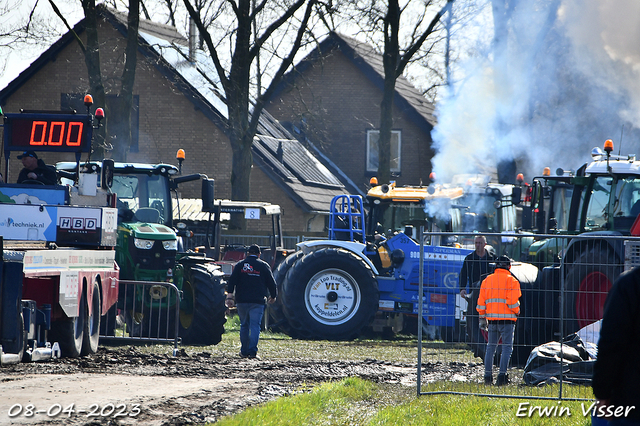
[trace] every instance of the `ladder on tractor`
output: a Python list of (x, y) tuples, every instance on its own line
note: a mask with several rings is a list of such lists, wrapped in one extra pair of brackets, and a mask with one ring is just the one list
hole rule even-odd
[(364, 230), (365, 216), (362, 197), (358, 195), (345, 195), (333, 197), (330, 207), (329, 228), (329, 240), (356, 241), (366, 243)]

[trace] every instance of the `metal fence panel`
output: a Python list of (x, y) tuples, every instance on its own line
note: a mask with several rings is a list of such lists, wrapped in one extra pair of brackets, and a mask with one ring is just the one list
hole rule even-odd
[(101, 318), (101, 327), (100, 340), (146, 343), (174, 343), (174, 355), (176, 354), (179, 341), (178, 331), (180, 302), (182, 297), (181, 292), (173, 283), (163, 282), (133, 281), (119, 280), (119, 291), (120, 295), (118, 305), (113, 307), (108, 313)]
[[(535, 235), (511, 234), (484, 234), (496, 255), (506, 254), (513, 260), (510, 272), (519, 279), (522, 295), (520, 299), (520, 314), (517, 319), (513, 349), (508, 371), (511, 382), (520, 385), (518, 395), (509, 394), (512, 387), (486, 386), (483, 381), (487, 333), (479, 328), (475, 303), (479, 292), (478, 288), (468, 288), (474, 295), (465, 300), (457, 296), (456, 307), (452, 308), (451, 298), (459, 292), (458, 288), (451, 289), (437, 284), (439, 277), (461, 272), (452, 266), (448, 271), (446, 264), (432, 276), (425, 272), (422, 285), (422, 303), (424, 315), (419, 332), (418, 371), (418, 395), (434, 393), (420, 386), (444, 381), (436, 392), (459, 393), (460, 386), (454, 382), (467, 381), (464, 394), (481, 395), (487, 394), (518, 398), (541, 398), (540, 384), (557, 384), (542, 391), (542, 398), (567, 399), (567, 384), (571, 384), (573, 399), (593, 400), (590, 384), (593, 364), (596, 355), (599, 324), (608, 292), (617, 277), (624, 271), (640, 264), (640, 239), (636, 237)], [(437, 238), (455, 245), (464, 245), (469, 249), (475, 234), (453, 236), (445, 233), (426, 233), (423, 238), (427, 243)], [(497, 349), (492, 370), (494, 383), (497, 376), (502, 344)], [(465, 366), (466, 374), (459, 374), (461, 364)], [(517, 240), (529, 237), (525, 244)], [(524, 371), (528, 360), (531, 367)], [(437, 370), (439, 374), (430, 374), (431, 370)], [(433, 369), (434, 364), (441, 368)]]

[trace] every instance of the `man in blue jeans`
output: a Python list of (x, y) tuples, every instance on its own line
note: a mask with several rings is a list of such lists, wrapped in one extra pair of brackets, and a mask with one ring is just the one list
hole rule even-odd
[(494, 356), (500, 338), (502, 338), (502, 351), (499, 370), (496, 385), (504, 385), (509, 383), (509, 378), (507, 374), (507, 369), (513, 349), (513, 340), (516, 321), (520, 313), (520, 304), (521, 290), (519, 281), (510, 273), (511, 261), (509, 257), (503, 255), (496, 260), (495, 271), (482, 282), (476, 308), (479, 315), (479, 326), (488, 330), (488, 342), (484, 359), (485, 369), (484, 382), (488, 385), (493, 383), (492, 370)]
[(244, 260), (237, 263), (234, 268), (228, 283), (226, 305), (230, 308), (236, 305), (241, 324), (240, 335), (241, 347), (240, 358), (256, 358), (261, 325), (265, 307), (265, 298), (269, 296), (268, 303), (274, 303), (277, 296), (277, 287), (270, 266), (264, 261), (260, 259), (260, 247), (254, 244), (249, 247), (247, 256)]

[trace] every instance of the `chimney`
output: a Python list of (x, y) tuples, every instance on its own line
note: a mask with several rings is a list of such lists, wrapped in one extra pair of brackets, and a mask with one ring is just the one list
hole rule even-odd
[(277, 158), (280, 163), (283, 163), (283, 149), (282, 142), (280, 139), (278, 142), (278, 146), (277, 150), (276, 155)]
[(190, 16), (189, 21), (189, 36), (188, 40), (189, 48), (189, 61), (194, 64), (195, 60), (196, 40), (196, 25), (194, 20)]

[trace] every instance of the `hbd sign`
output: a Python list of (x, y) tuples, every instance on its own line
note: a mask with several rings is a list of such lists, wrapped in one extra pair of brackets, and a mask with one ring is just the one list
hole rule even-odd
[(57, 241), (74, 244), (84, 244), (99, 245), (101, 236), (101, 228), (102, 220), (101, 209), (95, 208), (58, 207), (58, 217), (56, 223)]
[(60, 217), (59, 222), (59, 228), (62, 229), (74, 231), (93, 231), (97, 230), (97, 225), (98, 221), (96, 218), (70, 217)]

